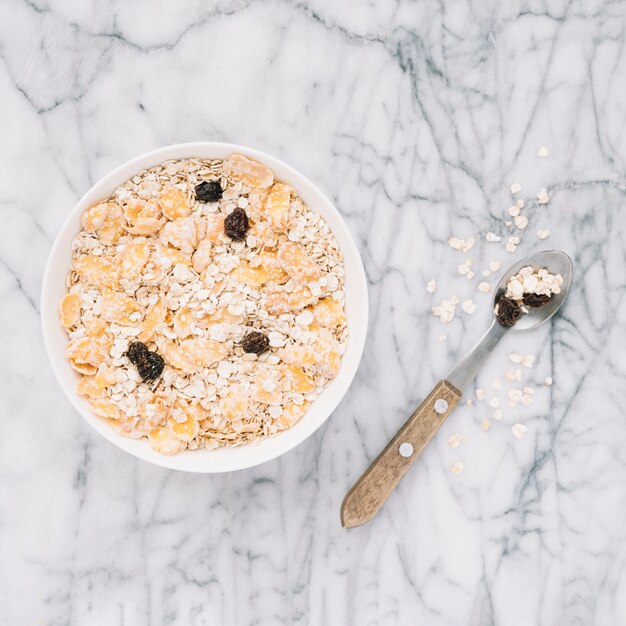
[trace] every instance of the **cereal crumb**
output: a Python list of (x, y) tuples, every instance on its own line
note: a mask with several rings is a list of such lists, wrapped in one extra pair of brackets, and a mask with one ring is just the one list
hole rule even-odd
[(448, 244), (454, 249), (459, 250), (463, 252), (467, 252), (473, 247), (476, 239), (472, 238), (465, 240), (460, 239), (456, 237), (449, 237)]
[(484, 293), (488, 293), (490, 290), (490, 284), (484, 281), (478, 284), (478, 290)]
[(491, 261), (489, 264), (489, 269), (493, 272), (495, 272), (499, 270), (501, 266), (501, 262), (499, 261)]
[(457, 476), (461, 474), (463, 472), (464, 468), (464, 464), (460, 462), (456, 462), (450, 468), (453, 474)]
[(512, 228), (513, 224), (513, 222), (509, 220), (506, 220), (504, 223), (507, 228)]
[(491, 425), (491, 423), (488, 418), (483, 418), (483, 420), (481, 422), (481, 426), (482, 430), (486, 432), (487, 431), (490, 429)]
[(520, 213), (520, 208), (516, 205), (514, 205), (508, 208), (508, 214), (512, 217), (517, 217)]
[(491, 408), (498, 408), (500, 404), (500, 402), (499, 398), (495, 397), (492, 397), (489, 401), (489, 403), (488, 403)]
[(524, 438), (528, 430), (528, 427), (522, 424), (518, 423), (517, 423), (512, 426), (512, 433), (515, 438), (520, 439), (520, 440)]
[(443, 301), (438, 305), (432, 307), (432, 314), (439, 318), (443, 324), (451, 322), (454, 319), (456, 311), (456, 306), (459, 301), (458, 297), (455, 296)]
[(548, 148), (545, 146), (540, 146), (539, 151), (538, 149), (537, 155), (538, 157), (543, 158), (547, 157), (549, 153)]
[(544, 379), (544, 383), (546, 386), (550, 386), (553, 384), (553, 380), (552, 377), (549, 376)]
[(476, 311), (477, 305), (470, 299), (466, 299), (468, 300), (463, 301), (462, 306), (463, 311), (468, 314), (472, 314)]
[(486, 393), (484, 389), (480, 388), (477, 388), (475, 392), (478, 400), (482, 400), (486, 397)]
[(535, 356), (533, 355), (528, 354), (523, 356), (522, 363), (525, 367), (529, 368), (533, 367), (533, 366), (535, 362)]
[(543, 240), (550, 236), (550, 231), (547, 229), (541, 229), (537, 231), (537, 237), (541, 240)]
[(464, 264), (461, 264), (457, 267), (458, 273), (462, 275), (466, 275), (470, 270), (469, 266), (467, 264), (463, 263)]
[(493, 413), (493, 417), (494, 419), (499, 421), (502, 420), (503, 415), (503, 411), (499, 408), (496, 408)]
[(516, 200), (515, 204), (519, 209), (523, 208), (525, 204), (523, 199), (521, 198), (520, 198)]
[(497, 242), (501, 241), (501, 237), (494, 233), (490, 231), (491, 232), (487, 232), (485, 236), (485, 240), (488, 242)]
[(500, 378), (494, 378), (491, 385), (491, 388), (495, 390), (498, 390), (502, 388), (502, 383)]
[(466, 277), (469, 281), (470, 280), (475, 277), (475, 272), (474, 272), (470, 270), (466, 275)]
[(482, 272), (482, 276), (486, 278), (490, 276), (491, 275), (491, 271), (489, 270), (485, 270)]
[(522, 186), (519, 183), (515, 182), (517, 183), (513, 183), (510, 188), (511, 193), (514, 194), (519, 192), (522, 190)]
[(468, 406), (472, 406), (474, 403), (472, 399), (471, 398), (466, 400), (466, 405)]
[(549, 200), (549, 197), (546, 189), (542, 188), (537, 195), (537, 198), (538, 204), (547, 204)]
[(439, 342), (443, 342), (446, 341), (447, 337), (447, 335), (443, 334), (439, 334), (438, 336), (437, 334), (437, 339)]
[(509, 358), (512, 362), (517, 364), (522, 363), (524, 357), (522, 354), (518, 353), (510, 353)]
[(520, 215), (516, 217), (514, 221), (515, 225), (518, 229), (525, 229), (528, 225), (528, 218), (524, 215)]
[(429, 293), (434, 293), (436, 289), (437, 285), (437, 284), (434, 278), (427, 283), (426, 290)]
[(466, 437), (458, 433), (454, 433), (448, 440), (448, 445), (452, 448), (457, 448), (460, 444), (461, 443), (466, 440)]

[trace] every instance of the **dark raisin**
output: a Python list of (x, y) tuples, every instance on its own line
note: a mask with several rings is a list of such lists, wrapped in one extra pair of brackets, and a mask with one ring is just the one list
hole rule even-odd
[(204, 203), (211, 202), (215, 202), (222, 198), (223, 192), (219, 181), (209, 181), (211, 182), (204, 181), (195, 187), (195, 195), (197, 200)]
[(151, 351), (148, 351), (141, 361), (137, 365), (138, 371), (143, 381), (153, 381), (159, 377), (163, 371), (164, 367), (164, 361), (162, 357), (155, 352)]
[(502, 295), (497, 304), (497, 311), (496, 316), (500, 324), (505, 327), (510, 327), (514, 325), (522, 315), (522, 310), (517, 302)]
[(142, 361), (145, 356), (149, 351), (145, 344), (141, 342), (134, 342), (129, 345), (127, 352), (127, 355), (130, 361), (135, 365)]
[(249, 221), (245, 210), (241, 208), (236, 208), (225, 218), (224, 225), (224, 229), (227, 236), (236, 241), (245, 239), (249, 226)]
[(269, 349), (269, 340), (267, 335), (257, 331), (253, 331), (244, 336), (241, 342), (241, 345), (246, 353), (256, 353), (258, 356)]
[(531, 308), (537, 308), (542, 306), (548, 302), (551, 298), (551, 295), (545, 294), (525, 293), (523, 296), (523, 304)]

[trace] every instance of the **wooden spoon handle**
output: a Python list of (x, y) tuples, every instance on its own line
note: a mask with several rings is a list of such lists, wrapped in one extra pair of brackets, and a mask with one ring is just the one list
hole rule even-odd
[(447, 381), (443, 380), (437, 384), (429, 395), (415, 411), (377, 458), (372, 463), (346, 495), (341, 508), (341, 521), (343, 526), (349, 528), (361, 525), (373, 517), (427, 444), (460, 400), (462, 394)]

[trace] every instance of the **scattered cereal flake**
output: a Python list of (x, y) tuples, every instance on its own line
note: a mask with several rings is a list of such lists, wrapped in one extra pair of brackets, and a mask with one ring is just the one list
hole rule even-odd
[(501, 241), (501, 237), (494, 233), (490, 231), (488, 232), (487, 232), (485, 236), (485, 240), (488, 242), (497, 242)]
[(289, 224), (289, 208), (291, 195), (294, 191), (293, 188), (282, 183), (275, 183), (272, 187), (265, 201), (265, 208), (272, 226), (277, 232), (284, 232)]
[(298, 311), (317, 301), (317, 297), (313, 295), (310, 289), (304, 285), (290, 291), (277, 291), (269, 294), (266, 299), (265, 308), (271, 314), (277, 315), (293, 311)]
[(552, 377), (549, 376), (544, 379), (544, 383), (546, 386), (550, 386), (553, 384), (553, 380)]
[(498, 390), (502, 388), (502, 383), (500, 378), (494, 378), (491, 385), (491, 388), (495, 390)]
[(544, 158), (548, 156), (549, 152), (547, 147), (542, 145), (539, 149), (537, 153), (537, 156), (541, 158)]
[(525, 229), (528, 225), (528, 218), (524, 215), (520, 215), (516, 217), (514, 221), (515, 225), (518, 229)]
[(527, 354), (523, 356), (522, 363), (525, 367), (529, 368), (533, 367), (533, 366), (535, 362), (535, 356), (530, 354)]
[(512, 228), (513, 224), (513, 222), (509, 220), (506, 220), (504, 223), (507, 228)]
[(461, 443), (466, 440), (466, 437), (458, 433), (454, 433), (448, 440), (448, 445), (452, 448), (457, 448), (460, 444)]
[(475, 393), (478, 400), (482, 400), (486, 397), (486, 393), (484, 389), (480, 388), (477, 388)]
[(281, 266), (286, 273), (299, 283), (303, 284), (318, 280), (321, 276), (321, 270), (314, 260), (310, 258), (303, 246), (293, 242), (286, 242), (278, 250), (277, 256)]
[(437, 339), (439, 342), (443, 342), (446, 341), (447, 337), (447, 335), (443, 334), (439, 334), (438, 336), (437, 334)]
[(489, 419), (485, 417), (481, 422), (481, 426), (482, 430), (486, 432), (490, 429), (491, 425), (491, 423)]
[(549, 197), (547, 192), (545, 188), (542, 188), (537, 195), (537, 198), (538, 204), (547, 204), (549, 200)]
[(490, 276), (491, 275), (491, 271), (489, 270), (485, 270), (482, 272), (482, 276), (486, 278)]
[(70, 293), (65, 295), (61, 301), (59, 311), (60, 320), (62, 325), (67, 329), (75, 325), (79, 321), (81, 312), (81, 303), (79, 295), (74, 293)]
[(500, 269), (501, 265), (501, 262), (499, 261), (491, 261), (489, 264), (489, 268), (492, 272), (496, 272)]
[(170, 186), (163, 189), (158, 196), (158, 203), (164, 216), (171, 220), (187, 217), (190, 214), (192, 206), (190, 201), (185, 193), (177, 187)]
[(273, 174), (271, 170), (265, 166), (240, 154), (232, 154), (223, 164), (223, 172), (228, 175), (237, 180), (241, 180), (246, 184), (256, 189), (266, 189), (272, 186), (273, 182)]
[(464, 464), (461, 462), (457, 462), (452, 465), (450, 469), (451, 469), (452, 473), (458, 476), (463, 472), (464, 468)]
[(516, 381), (521, 382), (522, 378), (522, 373), (521, 369), (517, 368), (514, 373), (514, 378)]
[(427, 283), (426, 288), (427, 292), (431, 294), (435, 292), (437, 285), (437, 284), (434, 278)]
[(466, 400), (466, 405), (468, 406), (472, 406), (474, 404), (473, 399), (472, 400), (471, 398)]
[(509, 381), (513, 381), (514, 379), (514, 372), (511, 370), (506, 370), (505, 374), (505, 378)]
[(482, 282), (480, 282), (478, 286), (478, 290), (484, 293), (488, 293), (490, 290), (490, 284), (484, 281)]
[(516, 182), (511, 185), (510, 190), (512, 194), (518, 193), (522, 190), (522, 186), (518, 183)]
[(470, 299), (468, 299), (463, 301), (462, 306), (463, 311), (468, 314), (472, 314), (476, 311), (477, 305)]
[(528, 427), (520, 423), (517, 423), (512, 426), (512, 433), (515, 438), (520, 439), (520, 440), (524, 438), (528, 430)]
[(502, 419), (503, 415), (503, 413), (501, 409), (500, 408), (496, 408), (493, 413), (493, 418), (498, 421), (499, 421)]
[(522, 354), (518, 353), (511, 353), (510, 355), (509, 353), (509, 358), (512, 362), (517, 364), (522, 363), (524, 357)]
[(470, 270), (466, 275), (466, 277), (469, 281), (470, 280), (475, 276), (475, 272), (474, 272)]
[(495, 397), (492, 397), (489, 401), (488, 403), (491, 408), (498, 408), (500, 404), (500, 402), (499, 398)]
[(458, 273), (462, 275), (466, 275), (470, 270), (469, 266), (467, 264), (463, 263), (463, 264), (458, 265)]
[(161, 426), (149, 432), (148, 439), (154, 450), (164, 455), (174, 455), (185, 448), (185, 443), (178, 438), (168, 427)]
[(518, 198), (515, 202), (515, 205), (520, 209), (524, 207), (525, 203), (523, 199), (522, 198)]
[(550, 231), (547, 229), (541, 229), (537, 231), (537, 237), (541, 240), (543, 240), (550, 236)]
[(514, 205), (508, 208), (508, 214), (513, 217), (515, 217), (519, 215), (520, 213), (520, 208), (516, 206), (518, 205)]

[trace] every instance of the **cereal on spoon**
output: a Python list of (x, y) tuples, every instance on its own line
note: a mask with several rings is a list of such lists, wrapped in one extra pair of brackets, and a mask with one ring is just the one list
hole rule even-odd
[(73, 262), (67, 285), (69, 290), (60, 303), (60, 319), (68, 334), (67, 359), (80, 376), (76, 391), (89, 399), (92, 411), (125, 436), (148, 439), (156, 451), (171, 455), (183, 450), (248, 444), (288, 429), (298, 421), (328, 382), (337, 375), (348, 336), (343, 293), (344, 273), (342, 256), (332, 232), (320, 215), (308, 208), (292, 187), (276, 180), (270, 168), (236, 153), (225, 160), (186, 159), (169, 161), (139, 173), (115, 190), (111, 197), (84, 211), (81, 221), (82, 229), (73, 241)]
[(526, 266), (508, 280), (504, 295), (499, 298), (495, 308), (496, 317), (501, 325), (507, 327), (513, 326), (523, 314), (527, 313), (532, 308), (538, 308), (548, 303), (553, 295), (560, 293), (564, 278), (559, 274), (554, 275), (544, 268), (535, 268), (531, 266)]

